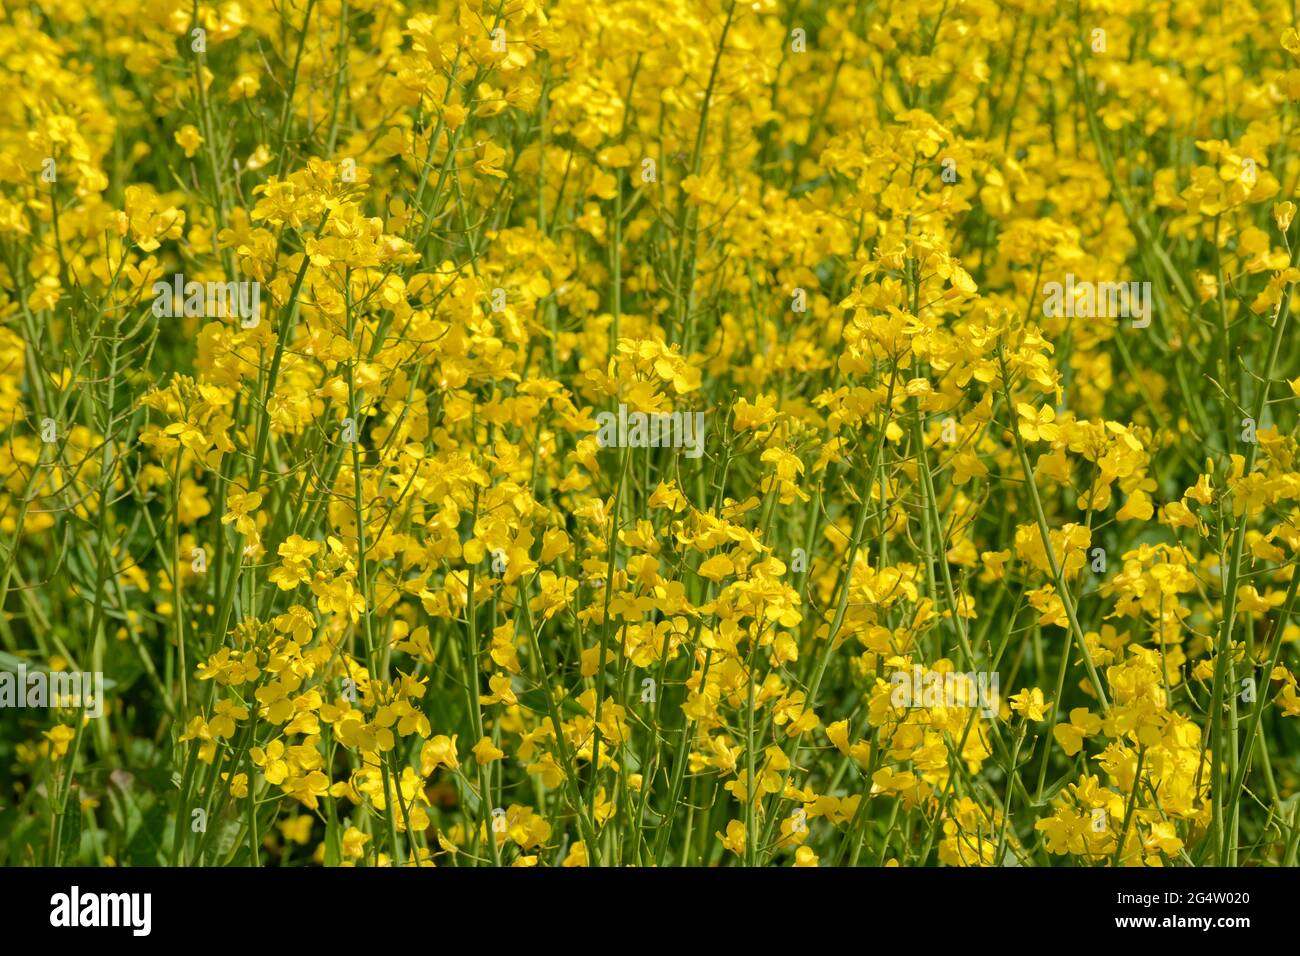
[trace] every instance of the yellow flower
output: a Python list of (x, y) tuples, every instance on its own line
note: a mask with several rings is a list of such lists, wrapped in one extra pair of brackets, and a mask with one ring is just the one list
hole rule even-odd
[(720, 832), (716, 833), (717, 838), (722, 841), (724, 848), (740, 856), (745, 852), (746, 842), (746, 830), (743, 822), (733, 819), (728, 822), (725, 835)]
[(518, 702), (511, 685), (511, 678), (507, 675), (494, 675), (489, 678), (489, 685), (492, 692), (490, 695), (480, 695), (479, 702), (484, 705), (500, 703), (512, 706)]
[(420, 772), (422, 776), (428, 777), (440, 766), (446, 766), (450, 769), (455, 770), (460, 766), (455, 747), (455, 743), (458, 735), (438, 735), (426, 741), (422, 747), (420, 757)]
[(75, 736), (75, 729), (68, 725), (59, 724), (41, 734), (51, 743), (51, 759), (60, 760), (67, 752), (69, 747)]
[(474, 745), (473, 750), (476, 760), (479, 765), (484, 765), (503, 758), (505, 753), (495, 746), (489, 737), (483, 737)]
[(812, 848), (805, 845), (800, 846), (796, 849), (794, 867), (819, 867), (819, 860), (817, 855)]
[(586, 867), (588, 864), (588, 858), (586, 846), (584, 841), (578, 841), (573, 844), (561, 865), (564, 867)]
[(1026, 720), (1041, 721), (1045, 719), (1045, 711), (1049, 705), (1044, 701), (1043, 692), (1036, 687), (1031, 690), (1023, 688), (1020, 693), (1012, 696), (1009, 700), (1010, 707), (1013, 711), (1022, 715)]
[(1045, 441), (1055, 441), (1059, 434), (1059, 428), (1054, 424), (1055, 412), (1052, 407), (1044, 405), (1039, 411), (1024, 403), (1018, 403), (1016, 407), (1020, 419), (1018, 429), (1020, 436), (1028, 442)]
[(1279, 231), (1283, 233), (1287, 232), (1290, 226), (1296, 211), (1296, 206), (1293, 202), (1288, 201), (1274, 204), (1273, 209), (1273, 215), (1274, 221)]
[(197, 128), (191, 124), (186, 124), (177, 131), (174, 135), (176, 143), (181, 146), (187, 158), (193, 157), (204, 141)]
[(1096, 734), (1101, 730), (1102, 722), (1100, 718), (1094, 715), (1086, 708), (1075, 708), (1070, 711), (1069, 722), (1057, 724), (1053, 729), (1053, 734), (1067, 756), (1073, 756), (1079, 752), (1084, 738)]
[(371, 836), (363, 832), (354, 826), (349, 826), (343, 833), (341, 841), (343, 854), (347, 857), (353, 859), (361, 859), (365, 854), (364, 846), (371, 840)]

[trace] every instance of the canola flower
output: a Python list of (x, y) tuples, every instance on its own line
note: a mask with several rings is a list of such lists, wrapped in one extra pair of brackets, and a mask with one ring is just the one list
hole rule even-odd
[(0, 11), (0, 667), (104, 674), (104, 717), (66, 706), (0, 707), (0, 842), (9, 864), (432, 866), (1090, 866), (1295, 865), (1300, 844), (1300, 750), (1295, 569), (1300, 545), (1300, 360), (1293, 349), (1300, 40), (1293, 8), (1277, 0), (1198, 2), (634, 0), (308, 0), (122, 4), (59, 0)]

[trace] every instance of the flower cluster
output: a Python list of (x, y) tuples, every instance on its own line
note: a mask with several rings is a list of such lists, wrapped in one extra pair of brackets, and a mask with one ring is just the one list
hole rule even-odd
[[(1300, 624), (1293, 622), (1300, 555), (1300, 371), (1293, 320), (1300, 35), (1282, 0), (1204, 4), (1150, 0), (898, 2), (475, 0), (203, 0), (192, 5), (68, 2), (6, 11), (0, 34), (0, 666), (105, 674), (105, 717), (58, 705), (0, 721), (2, 851), (15, 862), (158, 865), (1295, 865), (1300, 841)], [(185, 279), (208, 293), (173, 304)]]

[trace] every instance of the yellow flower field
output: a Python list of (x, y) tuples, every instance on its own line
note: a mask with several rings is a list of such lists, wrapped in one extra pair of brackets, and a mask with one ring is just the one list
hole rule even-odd
[(1300, 845), (1300, 574), (1300, 327), (1293, 316), (1300, 172), (1300, 41), (1294, 5), (1276, 0), (755, 0), (220, 0), (2, 0), (0, 36), (0, 862), (12, 866), (1295, 866)]

